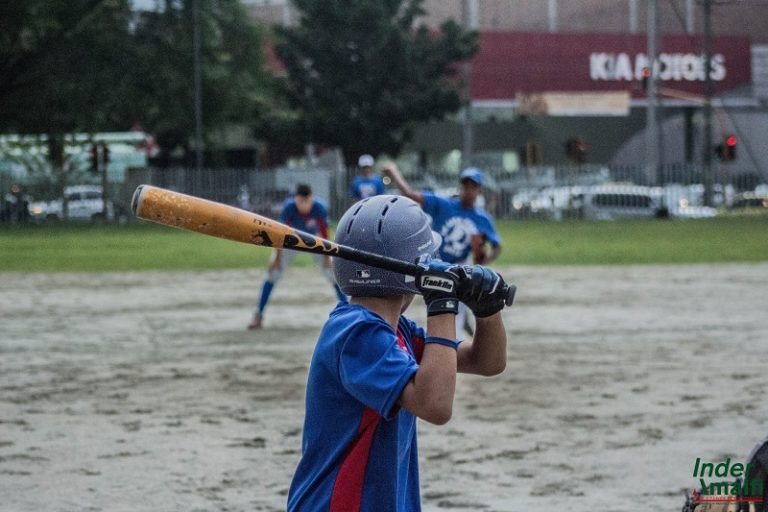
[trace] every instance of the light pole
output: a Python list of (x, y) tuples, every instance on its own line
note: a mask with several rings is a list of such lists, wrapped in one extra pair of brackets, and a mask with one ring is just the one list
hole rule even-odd
[(196, 169), (199, 173), (203, 166), (203, 126), (202, 97), (202, 68), (200, 18), (200, 8), (199, 4), (200, 0), (193, 0), (192, 6), (193, 10), (193, 54), (194, 96), (195, 128), (195, 161)]
[[(462, 131), (462, 166), (465, 167), (471, 165), (473, 149), (473, 125), (472, 104), (471, 81), (472, 65), (469, 59), (463, 63), (464, 98), (465, 102)], [(477, 28), (477, 24), (478, 5), (477, 0), (462, 0), (462, 12), (463, 24), (466, 29), (473, 30)]]
[(711, 77), (712, 43), (712, 25), (711, 12), (712, 4), (711, 0), (702, 0), (704, 13), (704, 57), (705, 61), (704, 66), (705, 71), (704, 90), (704, 129), (703, 160), (704, 202), (706, 206), (712, 206), (713, 200), (713, 178), (712, 159), (713, 155), (712, 134), (712, 107), (713, 85)]
[(646, 163), (649, 181), (653, 185), (657, 185), (658, 181), (660, 145), (658, 113), (657, 108), (659, 98), (657, 61), (658, 49), (658, 9), (657, 0), (648, 0), (647, 41), (648, 64), (650, 72), (647, 91), (646, 143)]

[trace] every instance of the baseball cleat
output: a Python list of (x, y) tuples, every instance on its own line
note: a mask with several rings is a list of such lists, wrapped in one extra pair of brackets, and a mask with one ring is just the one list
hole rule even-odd
[(255, 330), (261, 328), (262, 324), (262, 319), (260, 315), (256, 315), (253, 320), (247, 327), (248, 330)]

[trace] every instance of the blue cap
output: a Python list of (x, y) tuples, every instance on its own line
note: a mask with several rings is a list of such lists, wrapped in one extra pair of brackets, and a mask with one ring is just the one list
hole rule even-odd
[(470, 167), (463, 170), (460, 175), (460, 181), (467, 179), (472, 181), (481, 186), (483, 185), (483, 172), (479, 169), (474, 167)]

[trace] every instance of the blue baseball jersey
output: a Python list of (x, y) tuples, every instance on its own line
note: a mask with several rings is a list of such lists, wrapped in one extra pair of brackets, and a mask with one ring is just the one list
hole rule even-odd
[(385, 192), (384, 184), (379, 176), (372, 176), (367, 178), (362, 176), (358, 176), (354, 180), (350, 187), (350, 196), (358, 200), (364, 199), (368, 197), (384, 194)]
[(359, 305), (339, 303), (331, 313), (319, 337), (309, 369), (306, 397), (306, 406), (301, 457), (288, 494), (288, 510), (306, 512), (393, 511), (420, 511), (418, 460), (416, 437), (416, 416), (405, 410), (395, 405), (404, 388), (417, 370), (424, 346), (424, 330), (404, 317), (400, 318), (397, 333), (378, 315)]
[(488, 242), (495, 247), (500, 245), (501, 241), (495, 229), (494, 222), (486, 212), (477, 208), (468, 209), (463, 207), (458, 199), (454, 198), (448, 199), (439, 197), (429, 192), (423, 192), (424, 211), (432, 217), (432, 229), (442, 235), (443, 241), (439, 251), (440, 259), (449, 263), (462, 263), (468, 260), (471, 250), (471, 237), (476, 234), (483, 234)]
[(279, 221), (296, 229), (312, 234), (318, 234), (324, 238), (328, 237), (329, 214), (325, 205), (320, 199), (315, 198), (312, 206), (308, 214), (304, 215), (300, 213), (296, 204), (294, 197), (289, 197), (284, 203), (279, 217)]

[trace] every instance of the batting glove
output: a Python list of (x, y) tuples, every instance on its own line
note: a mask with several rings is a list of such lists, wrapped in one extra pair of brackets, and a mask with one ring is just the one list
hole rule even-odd
[(456, 272), (460, 267), (449, 264), (439, 260), (434, 260), (423, 266), (423, 270), (416, 280), (418, 289), (421, 293), (427, 306), (427, 316), (445, 314), (458, 314), (459, 301), (457, 293), (459, 276)]
[(473, 313), (477, 317), (482, 318), (490, 316), (505, 308), (506, 288), (504, 280), (499, 274), (488, 268), (480, 265), (469, 266), (467, 265), (455, 270), (459, 277), (460, 284), (458, 297)]

